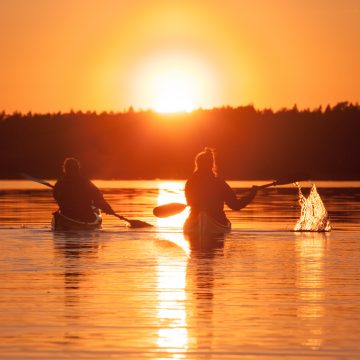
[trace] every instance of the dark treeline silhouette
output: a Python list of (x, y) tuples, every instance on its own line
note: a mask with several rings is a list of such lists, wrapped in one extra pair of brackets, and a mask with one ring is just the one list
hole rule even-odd
[(0, 113), (0, 178), (17, 178), (22, 171), (43, 178), (57, 178), (60, 174), (60, 166), (64, 158), (69, 156), (76, 157), (80, 160), (88, 176), (95, 178), (112, 178), (123, 179), (186, 178), (192, 173), (194, 155), (206, 145), (217, 149), (220, 174), (227, 179), (270, 179), (300, 171), (307, 171), (313, 179), (360, 179), (360, 105), (343, 102), (334, 106), (312, 110), (284, 109), (275, 112), (270, 109), (256, 110), (252, 105), (235, 108), (226, 107), (172, 115), (163, 115), (149, 111), (118, 113), (75, 112), (46, 114)]

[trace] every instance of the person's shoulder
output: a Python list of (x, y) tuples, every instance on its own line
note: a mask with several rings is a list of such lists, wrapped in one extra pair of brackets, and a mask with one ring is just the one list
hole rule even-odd
[(91, 180), (88, 178), (84, 176), (82, 176), (81, 179), (81, 181), (85, 184), (89, 186), (96, 187), (92, 180)]
[(221, 178), (223, 177), (215, 176), (214, 178), (214, 182), (215, 181), (220, 184), (227, 184), (225, 180), (226, 179)]
[(85, 185), (89, 188), (98, 192), (100, 192), (100, 191), (93, 181), (90, 179), (86, 177), (83, 177), (83, 181)]
[(189, 189), (192, 185), (194, 181), (192, 177), (190, 177), (190, 178), (186, 180), (185, 185), (184, 184), (185, 189)]
[(199, 177), (199, 176), (195, 171), (194, 173), (190, 175), (190, 177), (186, 180), (185, 184), (190, 184), (197, 180)]
[(230, 185), (226, 182), (226, 180), (222, 178), (217, 176), (215, 181), (216, 181), (217, 185), (223, 189), (227, 190), (231, 189)]
[(62, 185), (64, 182), (64, 176), (63, 176), (59, 178), (58, 178), (55, 183), (54, 186), (55, 187)]

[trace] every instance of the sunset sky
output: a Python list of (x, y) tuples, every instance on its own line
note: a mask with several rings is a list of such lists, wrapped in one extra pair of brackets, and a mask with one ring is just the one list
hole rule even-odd
[(190, 1), (128, 0), (0, 0), (0, 41), (2, 49), (0, 59), (0, 110), (13, 111), (53, 112), (74, 110), (123, 111), (132, 106), (136, 109), (154, 109), (163, 112), (229, 105), (234, 106), (252, 104), (258, 108), (271, 107), (275, 109), (292, 106), (296, 103), (300, 108), (331, 104), (346, 100), (360, 102), (360, 0), (304, 0), (300, 1), (282, 0), (194, 0)]

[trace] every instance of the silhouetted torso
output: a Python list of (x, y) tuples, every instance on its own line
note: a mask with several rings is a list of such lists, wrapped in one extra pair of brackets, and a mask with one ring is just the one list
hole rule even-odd
[(224, 224), (228, 221), (224, 212), (224, 204), (227, 204), (231, 209), (236, 210), (241, 208), (238, 200), (234, 192), (227, 183), (210, 172), (202, 172), (196, 171), (188, 181), (185, 186), (185, 193), (188, 205), (191, 207), (190, 217), (197, 216), (200, 212), (204, 211), (211, 216)]
[(75, 175), (66, 175), (56, 183), (53, 191), (54, 197), (59, 205), (61, 213), (73, 219), (81, 221), (90, 222), (95, 220), (95, 216), (91, 205), (93, 205), (106, 211), (108, 205), (103, 198), (102, 194), (98, 188), (89, 180), (77, 174)]

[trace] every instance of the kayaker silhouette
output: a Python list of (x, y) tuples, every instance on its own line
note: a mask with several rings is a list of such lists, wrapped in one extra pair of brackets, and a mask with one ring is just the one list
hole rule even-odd
[(110, 205), (106, 202), (100, 190), (88, 179), (81, 174), (79, 161), (74, 158), (66, 158), (63, 164), (63, 177), (59, 180), (56, 183), (53, 190), (53, 195), (59, 206), (60, 214), (68, 218), (81, 222), (91, 223), (96, 222), (97, 216), (96, 211), (94, 211), (94, 207), (100, 209), (108, 214), (114, 214), (114, 212)]
[(195, 156), (195, 171), (185, 184), (185, 194), (188, 206), (190, 206), (190, 214), (184, 225), (184, 231), (193, 232), (203, 231), (216, 232), (220, 232), (232, 226), (224, 213), (224, 203), (233, 210), (240, 210), (249, 204), (254, 198), (258, 190), (257, 186), (253, 186), (246, 195), (238, 199), (235, 193), (227, 183), (217, 175), (217, 170), (214, 149), (207, 148)]

